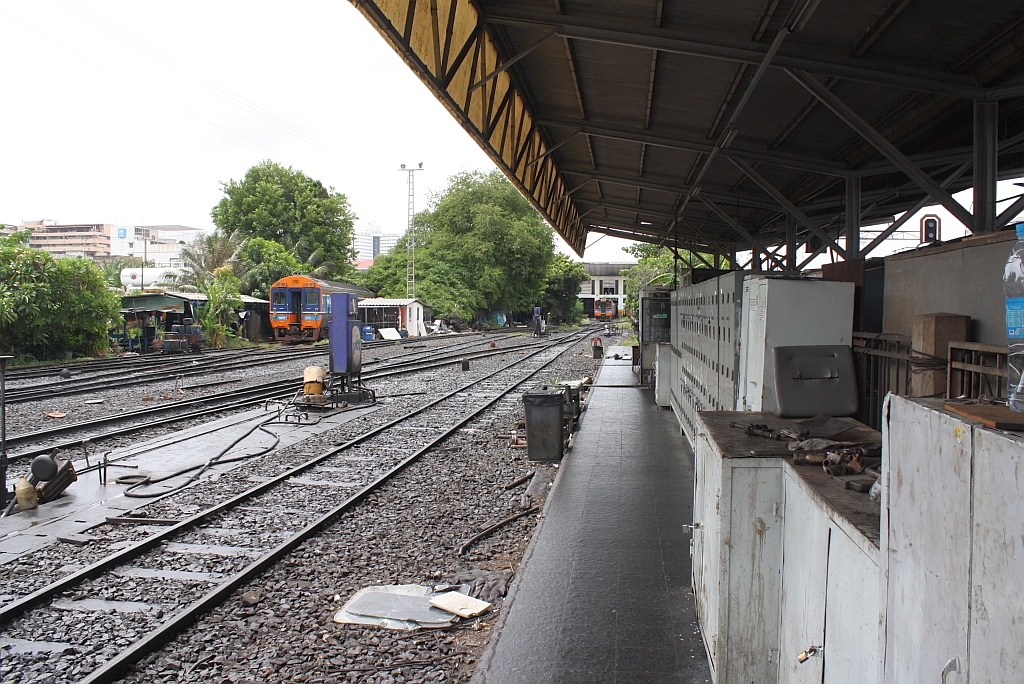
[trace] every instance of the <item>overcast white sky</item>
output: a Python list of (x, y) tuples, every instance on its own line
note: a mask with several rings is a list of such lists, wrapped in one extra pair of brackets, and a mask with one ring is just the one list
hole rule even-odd
[[(492, 170), (493, 164), (364, 19), (345, 0), (237, 1), (155, 3), (108, 0), (0, 0), (0, 35), (3, 106), (0, 115), (0, 223), (47, 218), (63, 222), (106, 222), (120, 225), (177, 224), (212, 229), (209, 210), (221, 197), (219, 182), (241, 177), (250, 166), (266, 158), (300, 170), (345, 194), (359, 217), (358, 228), (376, 222), (386, 231), (401, 232), (406, 224), (406, 179), (398, 165), (424, 163), (425, 170), (416, 174), (416, 206), (422, 209), (430, 192), (442, 189), (450, 175), (466, 169)], [(588, 261), (630, 261), (619, 239), (591, 235)], [(954, 237), (952, 218), (944, 220), (944, 238)]]

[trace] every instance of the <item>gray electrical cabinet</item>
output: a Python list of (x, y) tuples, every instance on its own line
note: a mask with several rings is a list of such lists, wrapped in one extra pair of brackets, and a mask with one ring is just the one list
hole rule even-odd
[(671, 330), (672, 320), (671, 315), (672, 293), (675, 288), (660, 286), (649, 286), (641, 289), (639, 300), (640, 315), (639, 320), (639, 339), (641, 350), (641, 368), (644, 372), (653, 370), (656, 360), (657, 353), (655, 345), (660, 343), (669, 344), (671, 340)]
[(671, 384), (671, 404), (690, 443), (694, 444), (699, 411), (775, 411), (773, 350), (779, 346), (812, 345), (851, 345), (854, 290), (852, 283), (797, 278), (749, 272), (731, 272), (678, 290), (673, 295), (672, 328), (670, 337), (674, 359)]

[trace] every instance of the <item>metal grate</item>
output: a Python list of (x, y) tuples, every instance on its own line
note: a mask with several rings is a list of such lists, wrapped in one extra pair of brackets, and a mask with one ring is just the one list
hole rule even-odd
[(990, 345), (967, 342), (950, 342), (947, 369), (947, 398), (960, 398), (977, 399), (982, 397), (993, 398), (1004, 398), (1008, 396), (1007, 387), (1008, 378), (1007, 363), (1008, 347), (999, 345)]
[(853, 335), (853, 350), (857, 375), (859, 406), (857, 419), (875, 429), (880, 429), (882, 421), (882, 408), (885, 397), (890, 392), (902, 395), (910, 394), (912, 356), (911, 339), (905, 336), (894, 334), (855, 333)]

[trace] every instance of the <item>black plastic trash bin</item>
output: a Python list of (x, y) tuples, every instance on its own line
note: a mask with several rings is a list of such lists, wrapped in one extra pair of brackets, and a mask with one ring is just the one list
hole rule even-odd
[(561, 461), (563, 454), (563, 414), (566, 395), (564, 391), (554, 390), (543, 390), (525, 393), (522, 398), (524, 402), (528, 457), (532, 461)]

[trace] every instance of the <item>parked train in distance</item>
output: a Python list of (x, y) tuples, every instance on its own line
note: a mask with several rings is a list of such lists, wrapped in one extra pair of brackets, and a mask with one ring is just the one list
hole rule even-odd
[(610, 320), (617, 317), (617, 304), (616, 300), (605, 298), (600, 298), (595, 300), (594, 305), (594, 315), (596, 320)]
[(356, 285), (319, 279), (303, 275), (291, 275), (278, 280), (270, 288), (270, 320), (275, 340), (286, 342), (313, 342), (327, 338), (331, 312), (330, 294), (335, 293), (348, 293), (363, 297), (373, 297), (374, 293)]

